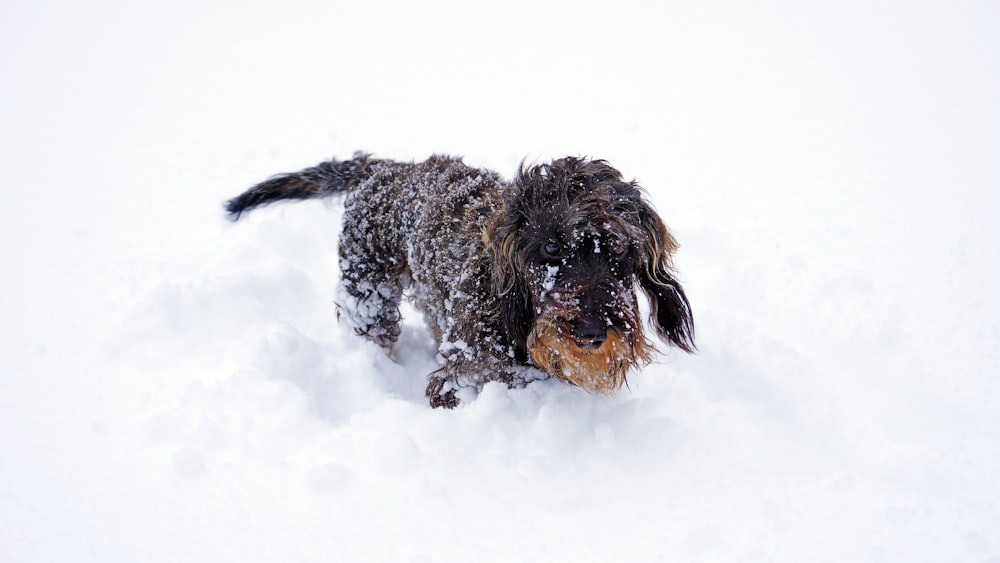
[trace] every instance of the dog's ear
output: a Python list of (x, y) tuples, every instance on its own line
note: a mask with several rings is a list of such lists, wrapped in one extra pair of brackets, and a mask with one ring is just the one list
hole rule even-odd
[(523, 362), (527, 360), (527, 341), (533, 322), (532, 307), (525, 282), (518, 272), (523, 271), (516, 255), (517, 228), (502, 219), (486, 228), (483, 235), (484, 242), (488, 250), (489, 268), (491, 275), (491, 291), (498, 301), (500, 322), (514, 350), (516, 359)]
[(646, 239), (643, 245), (641, 258), (642, 262), (638, 276), (640, 285), (648, 297), (651, 305), (651, 322), (662, 339), (692, 354), (696, 348), (694, 342), (694, 320), (689, 303), (681, 284), (672, 276), (671, 257), (678, 246), (666, 227), (652, 208), (643, 205), (640, 211), (640, 222)]

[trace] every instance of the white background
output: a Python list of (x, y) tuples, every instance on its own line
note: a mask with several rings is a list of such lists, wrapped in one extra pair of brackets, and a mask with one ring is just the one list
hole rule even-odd
[[(1000, 561), (1000, 34), (1000, 4), (988, 1), (934, 2), (455, 2), (60, 2), (43, 0), (0, 5), (0, 561)], [(682, 246), (676, 262), (696, 315), (698, 355), (669, 352), (613, 399), (596, 398), (552, 381), (513, 391), (493, 385), (458, 411), (430, 411), (423, 398), (424, 376), (436, 366), (430, 336), (412, 311), (395, 360), (338, 327), (333, 308), (339, 203), (306, 202), (259, 210), (236, 225), (223, 220), (220, 202), (276, 172), (295, 170), (360, 149), (404, 161), (443, 151), (511, 176), (517, 165), (571, 154), (602, 157), (643, 185)]]

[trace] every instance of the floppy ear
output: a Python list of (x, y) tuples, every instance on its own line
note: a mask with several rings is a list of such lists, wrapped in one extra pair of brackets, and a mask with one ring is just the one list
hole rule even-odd
[(517, 228), (502, 219), (488, 227), (484, 234), (484, 239), (492, 264), (490, 268), (492, 277), (491, 282), (492, 291), (498, 300), (500, 323), (514, 349), (516, 360), (524, 362), (527, 358), (527, 341), (532, 325), (534, 317), (529, 295), (523, 277), (517, 273), (523, 271), (517, 262), (516, 251)]
[(678, 246), (666, 227), (651, 208), (644, 205), (640, 212), (640, 221), (646, 237), (646, 241), (642, 249), (642, 265), (639, 275), (639, 283), (651, 303), (651, 322), (662, 339), (690, 353), (695, 351), (693, 317), (688, 300), (680, 283), (673, 277), (670, 258)]

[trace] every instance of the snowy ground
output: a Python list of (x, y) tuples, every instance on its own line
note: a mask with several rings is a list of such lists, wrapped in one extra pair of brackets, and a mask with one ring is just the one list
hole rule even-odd
[[(0, 561), (1000, 561), (1000, 35), (1000, 5), (993, 2), (503, 2), (480, 8), (431, 2), (37, 2), (0, 5), (0, 163), (4, 180), (0, 216)], [(510, 175), (519, 161), (585, 154), (605, 158), (645, 186), (682, 245), (677, 263), (695, 311), (700, 354), (670, 354), (638, 375), (616, 399), (595, 398), (551, 381), (513, 392), (494, 386), (457, 411), (430, 411), (421, 395), (434, 350), (418, 318), (411, 315), (396, 361), (337, 327), (332, 305), (340, 208), (315, 202), (264, 209), (235, 225), (224, 222), (219, 203), (258, 180), (360, 149), (403, 160), (446, 151)]]

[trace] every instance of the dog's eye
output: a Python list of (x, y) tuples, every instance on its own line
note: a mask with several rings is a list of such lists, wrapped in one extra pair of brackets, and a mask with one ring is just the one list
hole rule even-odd
[(542, 255), (547, 258), (556, 258), (560, 256), (562, 252), (562, 249), (560, 245), (550, 240), (541, 247)]

